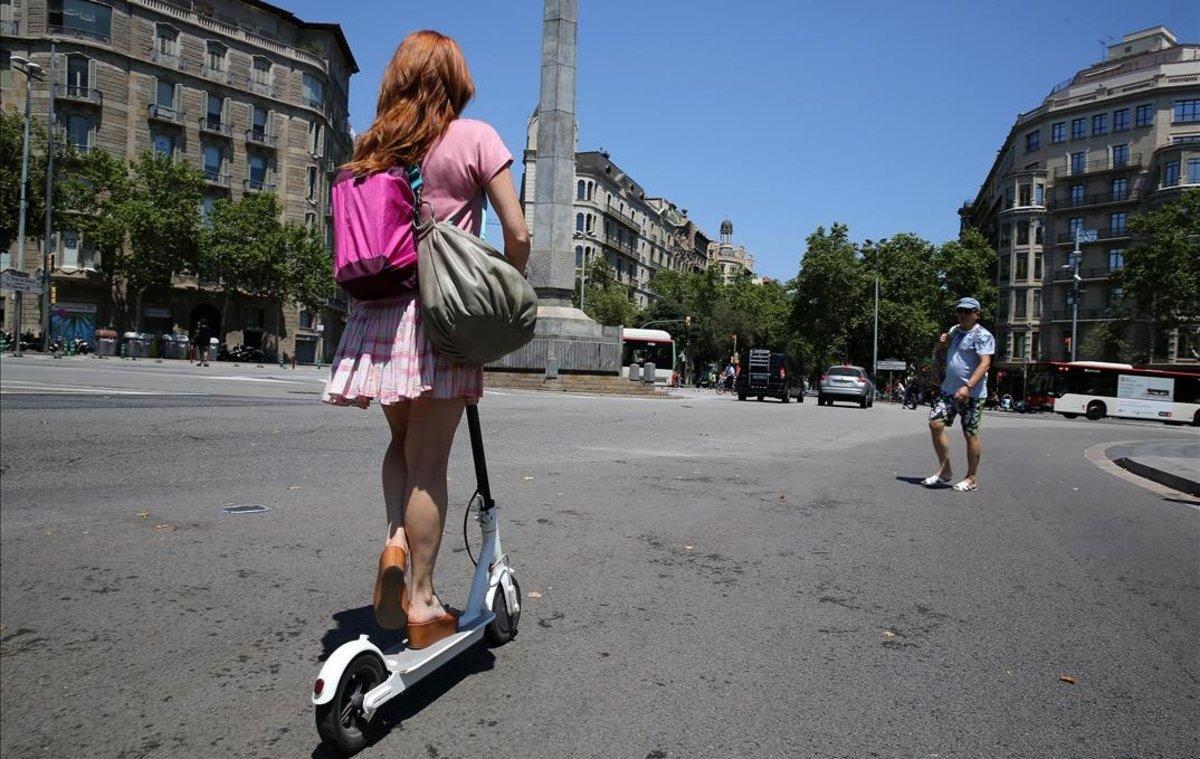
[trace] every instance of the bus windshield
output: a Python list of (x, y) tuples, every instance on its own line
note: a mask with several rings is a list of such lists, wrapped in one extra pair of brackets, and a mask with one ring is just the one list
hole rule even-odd
[(643, 365), (648, 362), (653, 363), (657, 369), (672, 369), (674, 362), (674, 344), (670, 342), (651, 342), (633, 341), (628, 339), (624, 342), (623, 351), (622, 366), (627, 367), (634, 363)]

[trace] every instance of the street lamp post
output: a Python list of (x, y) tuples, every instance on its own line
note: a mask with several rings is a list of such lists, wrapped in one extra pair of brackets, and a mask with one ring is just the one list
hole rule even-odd
[[(25, 74), (26, 82), (23, 127), (22, 161), (18, 227), (18, 238), (16, 270), (24, 274), (25, 266), (26, 220), (28, 210), (28, 179), (31, 115), (31, 97), (32, 79), (36, 78), (42, 70), (41, 66), (21, 56), (11, 56), (10, 60), (16, 69)], [(14, 293), (14, 356), (21, 356), (21, 344), (23, 297), (23, 292), (17, 289)]]
[(1072, 329), (1070, 359), (1074, 363), (1077, 353), (1077, 333), (1080, 286), (1081, 278), (1079, 274), (1079, 266), (1081, 258), (1080, 245), (1080, 239), (1083, 232), (1082, 227), (1077, 227), (1073, 233), (1074, 240), (1073, 259), (1071, 265), (1061, 267), (1065, 269), (1071, 269), (1073, 274), (1072, 297)]
[(50, 254), (52, 242), (54, 157), (56, 149), (55, 110), (56, 58), (56, 42), (52, 38), (50, 48), (50, 64), (47, 144), (45, 208), (45, 227), (43, 241), (42, 270), (42, 307), (41, 312), (42, 331), (41, 350), (45, 353), (49, 351), (50, 331), (50, 307), (51, 287)]
[(872, 383), (877, 384), (879, 307), (879, 280), (880, 276), (879, 261), (881, 248), (887, 242), (887, 238), (883, 238), (878, 243), (874, 243), (869, 239), (864, 240), (866, 244), (873, 247), (875, 254), (874, 310), (873, 347), (871, 371)]

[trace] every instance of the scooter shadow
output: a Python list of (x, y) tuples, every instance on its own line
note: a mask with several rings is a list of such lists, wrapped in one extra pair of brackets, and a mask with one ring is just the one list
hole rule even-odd
[[(469, 676), (494, 669), (495, 655), (481, 642), (464, 651), (404, 693), (385, 704), (372, 719), (373, 727), (368, 738), (367, 747), (374, 746), (405, 720), (413, 718)], [(403, 641), (403, 631), (384, 630), (376, 624), (372, 607), (364, 606), (339, 612), (332, 616), (337, 625), (325, 633), (321, 640), (323, 649), (319, 661), (324, 661), (343, 643), (356, 639), (362, 634), (368, 634), (373, 642), (386, 652)], [(320, 743), (311, 754), (312, 759), (331, 759), (342, 755)]]

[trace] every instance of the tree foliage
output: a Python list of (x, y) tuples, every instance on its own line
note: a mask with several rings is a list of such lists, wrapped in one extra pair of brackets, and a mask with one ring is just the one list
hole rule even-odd
[[(8, 249), (17, 236), (19, 227), (22, 157), (24, 137), (23, 114), (16, 112), (0, 112), (0, 249)], [(27, 190), (26, 237), (40, 240), (44, 233), (44, 227), (47, 144), (47, 134), (42, 121), (35, 119), (31, 121)], [(53, 228), (60, 229), (66, 213), (76, 201), (80, 189), (73, 180), (77, 163), (87, 156), (78, 156), (67, 138), (60, 135), (56, 142), (56, 167), (53, 193), (54, 209)]]
[[(608, 326), (636, 326), (639, 309), (632, 299), (629, 286), (618, 282), (612, 269), (603, 256), (596, 256), (589, 261), (586, 268), (586, 283), (583, 287), (583, 304), (582, 308), (587, 315), (600, 324)], [(577, 282), (576, 291), (581, 286)]]

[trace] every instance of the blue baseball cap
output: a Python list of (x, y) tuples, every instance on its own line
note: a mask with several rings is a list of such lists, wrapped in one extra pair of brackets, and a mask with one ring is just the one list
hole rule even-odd
[(959, 300), (955, 306), (955, 310), (964, 309), (968, 309), (977, 311), (981, 310), (980, 302), (976, 299), (971, 297), (964, 297)]

